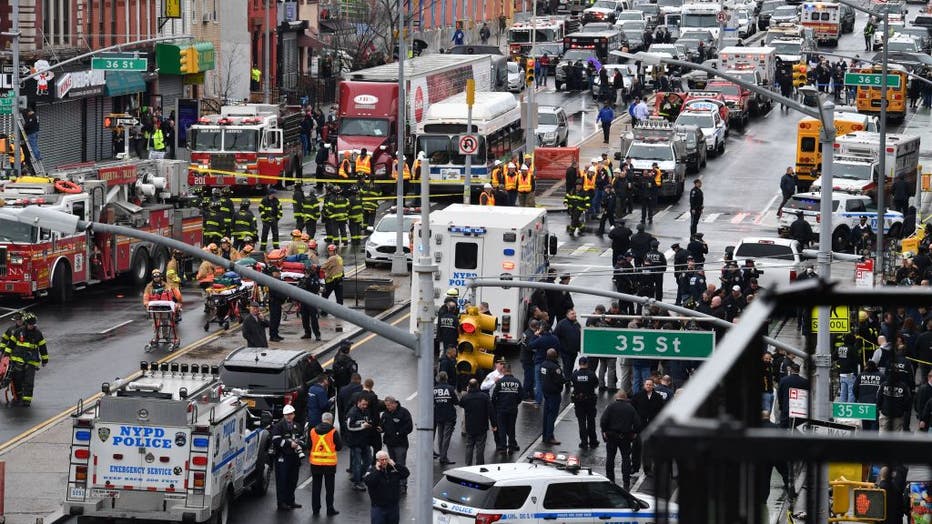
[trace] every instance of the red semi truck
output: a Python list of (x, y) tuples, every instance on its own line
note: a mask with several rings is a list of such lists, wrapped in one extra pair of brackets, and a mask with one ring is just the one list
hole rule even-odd
[[(331, 136), (330, 155), (323, 172), (327, 178), (339, 178), (338, 167), (344, 152), (349, 151), (353, 156), (364, 148), (371, 156), (371, 166), (374, 180), (390, 179), (393, 154), (397, 149), (397, 125), (399, 97), (398, 64), (394, 63), (352, 72), (339, 84), (339, 107), (335, 138)], [(414, 130), (431, 104), (464, 91), (467, 79), (475, 79), (477, 92), (501, 90), (507, 82), (507, 69), (502, 73), (505, 62), (504, 56), (488, 55), (462, 55), (438, 54), (412, 58), (405, 62), (405, 78), (407, 123), (405, 152), (411, 162)]]

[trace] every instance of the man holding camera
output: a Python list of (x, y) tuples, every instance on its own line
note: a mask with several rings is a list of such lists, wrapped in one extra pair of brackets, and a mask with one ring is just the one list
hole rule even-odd
[(401, 495), (401, 484), (410, 474), (409, 470), (404, 466), (396, 463), (390, 459), (388, 453), (380, 450), (376, 455), (375, 463), (366, 474), (364, 481), (369, 493), (371, 504), (371, 524), (397, 524), (400, 519), (399, 503)]
[(272, 426), (271, 433), (272, 437), (271, 442), (276, 454), (275, 465), (277, 508), (281, 510), (291, 510), (303, 507), (295, 502), (295, 491), (297, 484), (300, 462), (306, 455), (298, 438), (297, 430), (294, 423), (295, 415), (295, 408), (289, 404), (283, 407), (283, 418)]

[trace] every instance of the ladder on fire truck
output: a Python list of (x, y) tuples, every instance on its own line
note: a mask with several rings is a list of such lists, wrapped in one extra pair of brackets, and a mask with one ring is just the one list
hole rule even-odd
[[(11, 115), (0, 115), (0, 133), (8, 137), (14, 136), (14, 133), (18, 137), (17, 144), (22, 144), (28, 152), (28, 155), (24, 157), (24, 163), (30, 167), (33, 174), (37, 176), (46, 176), (46, 170), (41, 160), (37, 160), (26, 136), (24, 129), (25, 122), (23, 116), (18, 110), (14, 110)], [(14, 153), (12, 149), (8, 152), (0, 152), (0, 172), (8, 172), (12, 171), (15, 161)]]

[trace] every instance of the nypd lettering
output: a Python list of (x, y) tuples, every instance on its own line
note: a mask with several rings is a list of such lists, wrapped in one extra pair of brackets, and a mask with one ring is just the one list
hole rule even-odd
[[(111, 442), (112, 446), (119, 447), (146, 447), (166, 449), (171, 449), (173, 445), (173, 438), (167, 438), (166, 431), (162, 428), (157, 428), (145, 426), (131, 426), (121, 425), (119, 429), (119, 435), (112, 435)], [(110, 428), (102, 427), (98, 429), (98, 436), (102, 442), (106, 442), (110, 436)], [(184, 442), (183, 435), (181, 440), (175, 435), (174, 440)]]

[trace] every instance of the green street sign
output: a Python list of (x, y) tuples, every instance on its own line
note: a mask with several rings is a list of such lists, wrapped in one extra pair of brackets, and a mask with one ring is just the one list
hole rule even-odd
[[(845, 73), (844, 80), (845, 85), (850, 86), (881, 87), (882, 79), (882, 74), (849, 72)], [(899, 75), (891, 74), (887, 74), (887, 83), (889, 88), (898, 89), (901, 87)]]
[(148, 58), (106, 57), (96, 57), (92, 58), (91, 65), (93, 70), (118, 71), (146, 71), (148, 67)]
[(875, 404), (863, 403), (853, 403), (833, 402), (832, 406), (833, 418), (838, 419), (877, 420), (877, 408)]
[(13, 114), (13, 109), (15, 105), (15, 99), (12, 91), (9, 91), (1, 96), (0, 97), (0, 115), (4, 116)]
[(684, 331), (585, 327), (582, 331), (582, 353), (589, 356), (602, 357), (615, 357), (639, 359), (666, 359), (701, 360), (709, 357), (712, 353), (715, 343), (714, 331)]

